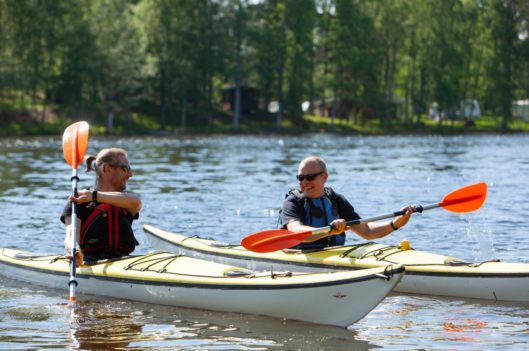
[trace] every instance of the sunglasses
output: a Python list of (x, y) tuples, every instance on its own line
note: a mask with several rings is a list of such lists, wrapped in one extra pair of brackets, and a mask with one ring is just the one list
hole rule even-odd
[(301, 182), (302, 181), (306, 179), (307, 181), (311, 181), (315, 179), (318, 176), (324, 173), (322, 170), (321, 172), (312, 174), (302, 175), (296, 175), (297, 180)]
[(131, 172), (132, 170), (130, 166), (131, 165), (114, 165), (110, 164), (110, 166), (116, 168), (120, 168), (125, 172)]

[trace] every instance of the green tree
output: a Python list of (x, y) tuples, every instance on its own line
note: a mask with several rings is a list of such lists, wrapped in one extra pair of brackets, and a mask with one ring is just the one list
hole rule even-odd
[(107, 132), (111, 132), (114, 124), (114, 117), (116, 113), (123, 113), (127, 118), (127, 128), (131, 129), (130, 111), (137, 103), (141, 95), (142, 68), (144, 56), (137, 27), (134, 22), (135, 10), (135, 4), (128, 0), (99, 0), (91, 2), (90, 31), (94, 34), (99, 60), (98, 74), (100, 85), (99, 92), (106, 114), (106, 122)]
[(334, 77), (330, 84), (335, 92), (334, 104), (338, 109), (338, 114), (344, 117), (353, 116), (355, 123), (364, 122), (366, 118), (372, 115), (375, 107), (381, 104), (380, 74), (382, 61), (378, 40), (375, 34), (374, 23), (359, 4), (351, 0), (336, 0), (335, 4), (336, 10), (336, 18), (332, 21), (330, 29), (330, 61), (333, 65)]
[[(11, 69), (16, 73), (14, 87), (28, 91), (31, 98), (31, 105), (28, 122), (31, 124), (36, 115), (38, 93), (42, 91), (48, 91), (57, 75), (57, 67), (59, 60), (59, 47), (63, 25), (64, 6), (59, 2), (51, 2), (42, 0), (30, 1), (13, 1), (7, 0), (2, 3), (3, 28), (3, 35), (7, 42), (6, 48), (2, 49), (4, 55), (12, 65)], [(42, 116), (44, 117), (46, 109), (44, 107)]]
[(219, 66), (219, 43), (221, 34), (218, 27), (219, 9), (222, 5), (208, 0), (195, 1), (191, 0), (176, 1), (168, 0), (159, 0), (153, 1), (147, 0), (142, 3), (140, 12), (146, 18), (144, 30), (147, 41), (147, 61), (152, 68), (151, 81), (155, 89), (158, 103), (160, 107), (160, 125), (163, 130), (175, 120), (174, 115), (180, 114), (180, 126), (184, 128), (188, 125), (189, 115), (202, 116), (198, 122), (211, 121), (212, 116), (212, 102), (214, 98), (213, 88), (216, 77), (215, 73)]
[[(397, 117), (394, 107), (394, 101), (397, 91), (401, 92), (405, 90), (404, 95), (408, 98), (408, 92), (406, 88), (413, 89), (408, 87), (413, 80), (413, 59), (413, 51), (408, 57), (408, 52), (406, 52), (406, 41), (409, 35), (414, 35), (414, 23), (410, 14), (410, 3), (391, 0), (389, 1), (377, 1), (372, 3), (372, 8), (368, 8), (369, 13), (372, 13), (377, 33), (376, 36), (381, 40), (380, 51), (383, 58), (382, 63), (383, 69), (381, 72), (381, 90), (383, 94), (383, 105), (379, 115), (381, 125), (385, 125), (388, 120), (393, 117)], [(403, 90), (402, 84), (398, 80), (399, 67), (405, 67), (411, 69), (408, 75), (409, 81), (404, 84), (406, 85)], [(405, 118), (408, 115), (405, 109)]]
[(288, 88), (285, 100), (285, 110), (291, 120), (300, 124), (303, 113), (302, 108), (302, 104), (305, 99), (309, 99), (310, 86), (313, 76), (314, 65), (312, 60), (315, 51), (314, 44), (314, 32), (316, 17), (316, 8), (313, 0), (286, 0), (286, 16), (287, 44), (285, 77), (288, 84)]
[(89, 0), (74, 2), (61, 2), (65, 8), (61, 33), (59, 54), (60, 66), (56, 85), (54, 91), (54, 100), (58, 103), (63, 114), (76, 118), (92, 120), (94, 116), (102, 115), (102, 104), (99, 92), (101, 78), (100, 71), (100, 53), (97, 46), (96, 39), (89, 22), (91, 14)]
[(283, 73), (285, 50), (285, 2), (282, 0), (274, 0), (261, 3), (256, 9), (256, 25), (253, 29), (252, 33), (255, 52), (252, 63), (252, 69), (256, 75), (257, 86), (261, 88), (261, 97), (264, 101), (264, 106), (268, 107), (272, 101), (277, 102), (276, 121), (276, 129), (280, 129), (282, 121), (283, 91)]
[(515, 26), (515, 15), (514, 2), (506, 0), (492, 0), (489, 13), (490, 19), (490, 31), (492, 42), (492, 49), (488, 70), (488, 74), (490, 83), (488, 95), (494, 107), (501, 117), (500, 129), (505, 132), (512, 117), (512, 103), (514, 95), (514, 88), (513, 79), (516, 56), (516, 48), (517, 34)]

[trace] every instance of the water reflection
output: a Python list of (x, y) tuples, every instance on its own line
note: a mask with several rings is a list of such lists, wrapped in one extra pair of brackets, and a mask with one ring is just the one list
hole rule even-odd
[(73, 349), (92, 350), (110, 350), (127, 348), (146, 350), (150, 349), (209, 350), (271, 350), (275, 349), (316, 350), (332, 350), (343, 349), (366, 350), (373, 346), (366, 342), (355, 340), (354, 334), (341, 328), (321, 326), (295, 321), (280, 321), (271, 318), (231, 313), (219, 313), (208, 311), (146, 305), (132, 302), (102, 301), (85, 301), (75, 308), (70, 320), (70, 335), (71, 341), (68, 346)]
[(143, 325), (139, 320), (135, 320), (133, 315), (126, 314), (109, 304), (99, 301), (90, 301), (84, 300), (76, 306), (71, 308), (70, 323), (70, 338), (73, 340), (69, 346), (74, 349), (91, 350), (110, 350), (128, 347), (129, 343), (138, 338), (142, 332)]
[[(529, 318), (529, 308), (507, 302), (489, 303), (478, 300), (467, 299), (463, 300), (440, 297), (413, 296), (403, 294), (387, 298), (387, 303), (379, 306), (358, 324), (351, 328), (358, 333), (358, 337), (365, 337), (383, 348), (413, 348), (420, 339), (421, 349), (445, 349), (464, 350), (512, 348), (512, 345), (521, 345), (526, 341), (528, 329), (523, 320)], [(509, 334), (513, 337), (504, 338), (505, 331)], [(433, 310), (442, 312), (435, 314), (430, 312)]]

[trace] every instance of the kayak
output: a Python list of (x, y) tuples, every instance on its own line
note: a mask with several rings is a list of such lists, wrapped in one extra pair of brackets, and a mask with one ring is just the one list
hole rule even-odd
[[(359, 320), (379, 304), (404, 275), (404, 268), (400, 265), (390, 265), (380, 268), (329, 273), (257, 272), (237, 267), (164, 252), (156, 252), (145, 255), (124, 257), (119, 259), (99, 261), (92, 264), (85, 264), (77, 268), (76, 276), (78, 292), (152, 303), (210, 310), (256, 314), (345, 327)], [(66, 294), (70, 265), (65, 256), (36, 254), (0, 247), (0, 273), (9, 278), (52, 288), (64, 289)]]
[(406, 266), (406, 274), (393, 291), (405, 293), (506, 301), (529, 302), (529, 264), (493, 261), (477, 262), (466, 262), (460, 259), (416, 250), (406, 245), (391, 246), (368, 242), (356, 245), (332, 247), (320, 250), (281, 250), (268, 253), (258, 253), (246, 250), (242, 246), (225, 244), (214, 240), (197, 237), (190, 237), (162, 230), (151, 225), (144, 225), (144, 231), (151, 244), (155, 248), (222, 263), (235, 265), (256, 270), (263, 269), (307, 271), (336, 271), (383, 267), (389, 264), (401, 264)]

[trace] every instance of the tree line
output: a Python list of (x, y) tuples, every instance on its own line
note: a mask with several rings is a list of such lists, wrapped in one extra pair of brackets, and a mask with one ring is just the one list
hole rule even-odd
[[(310, 112), (360, 123), (376, 117), (383, 126), (396, 118), (415, 124), (434, 101), (441, 112), (453, 112), (466, 98), (479, 100), (482, 110), (500, 117), (501, 128), (505, 130), (512, 117), (512, 101), (529, 97), (529, 4), (523, 0), (157, 0), (0, 0), (0, 96), (11, 105), (0, 105), (5, 115), (20, 101), (28, 101), (28, 123), (44, 123), (51, 108), (60, 111), (61, 115), (98, 121), (111, 127), (117, 117), (130, 124), (135, 115), (152, 117), (161, 128), (211, 125), (216, 119), (229, 121), (237, 131), (243, 118), (260, 118), (279, 128), (284, 121), (303, 123), (303, 113)], [(252, 97), (258, 102), (258, 110), (247, 112), (244, 103)]]

